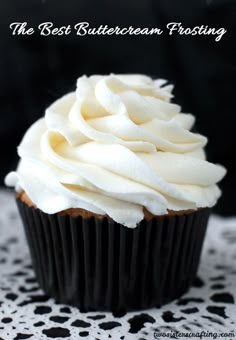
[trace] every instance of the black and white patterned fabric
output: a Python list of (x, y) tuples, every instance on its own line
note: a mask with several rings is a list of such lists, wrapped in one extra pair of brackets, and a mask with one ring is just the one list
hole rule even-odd
[(53, 299), (45, 295), (39, 287), (33, 271), (22, 225), (17, 211), (13, 193), (1, 189), (0, 194), (0, 327), (0, 339), (6, 340), (21, 339), (33, 339), (42, 340), (55, 338), (60, 339), (151, 339), (157, 338), (158, 332), (199, 332), (203, 330), (207, 332), (234, 332), (236, 338), (236, 218), (223, 218), (216, 216), (211, 216), (205, 242), (198, 276), (189, 292), (177, 300), (161, 308), (134, 312), (123, 315), (113, 315), (112, 313), (96, 312), (82, 313), (76, 308), (56, 303)]

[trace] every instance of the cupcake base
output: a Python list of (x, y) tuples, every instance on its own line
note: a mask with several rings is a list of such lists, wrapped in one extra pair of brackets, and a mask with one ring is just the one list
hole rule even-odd
[(57, 214), (49, 215), (36, 208), (29, 206), (17, 197), (17, 204), (22, 218), (35, 272), (41, 287), (47, 294), (55, 298), (58, 302), (73, 305), (79, 307), (81, 311), (106, 310), (118, 313), (161, 306), (177, 298), (188, 290), (196, 275), (205, 233), (210, 212), (208, 208), (200, 209), (188, 214), (168, 215), (153, 218), (149, 220), (145, 219), (134, 229), (126, 228), (107, 217), (101, 218), (91, 217), (85, 218), (78, 216), (74, 217), (68, 214)]

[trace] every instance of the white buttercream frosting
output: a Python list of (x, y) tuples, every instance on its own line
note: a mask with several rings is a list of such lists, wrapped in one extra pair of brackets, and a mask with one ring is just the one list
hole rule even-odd
[(196, 209), (200, 207), (210, 207), (215, 204), (221, 193), (216, 183), (222, 179), (226, 172), (224, 167), (210, 163), (205, 160), (204, 147), (208, 140), (198, 133), (190, 132), (195, 120), (194, 115), (181, 113), (181, 107), (170, 102), (172, 87), (161, 79), (155, 80), (143, 75), (112, 75), (84, 77), (78, 78), (76, 91), (68, 94), (56, 101), (46, 110), (45, 117), (40, 119), (29, 128), (18, 148), (20, 159), (17, 171), (7, 174), (5, 181), (8, 186), (14, 186), (17, 191), (24, 190), (36, 206), (45, 212), (51, 214), (70, 208), (82, 208), (98, 214), (108, 214), (114, 221), (133, 228), (144, 218), (143, 207), (155, 215), (167, 214), (168, 209), (175, 210)]

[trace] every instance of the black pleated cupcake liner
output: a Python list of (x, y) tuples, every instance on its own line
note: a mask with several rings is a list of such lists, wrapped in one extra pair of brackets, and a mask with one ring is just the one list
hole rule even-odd
[(93, 217), (89, 218), (75, 217), (57, 214), (49, 215), (37, 209), (28, 206), (17, 198), (18, 207), (22, 218), (35, 272), (41, 287), (49, 295), (55, 298), (58, 302), (78, 306), (81, 311), (106, 310), (116, 313), (161, 306), (181, 296), (191, 285), (196, 275), (210, 211), (208, 208), (200, 209), (190, 214), (160, 217), (141, 221), (135, 229), (130, 229), (119, 224), (106, 217), (101, 219)]

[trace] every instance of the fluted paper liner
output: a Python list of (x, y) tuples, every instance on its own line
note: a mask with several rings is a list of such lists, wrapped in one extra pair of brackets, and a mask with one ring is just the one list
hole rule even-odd
[(43, 290), (59, 302), (78, 306), (81, 311), (100, 310), (108, 310), (114, 312), (125, 312), (131, 310), (144, 309), (165, 304), (175, 299), (187, 291), (194, 279), (196, 274), (210, 210), (209, 208), (200, 209), (190, 214), (160, 217), (141, 221), (134, 230), (123, 226), (106, 217), (102, 219), (75, 217), (57, 214), (50, 215), (29, 206), (17, 199), (18, 206), (23, 222), (36, 275)]

